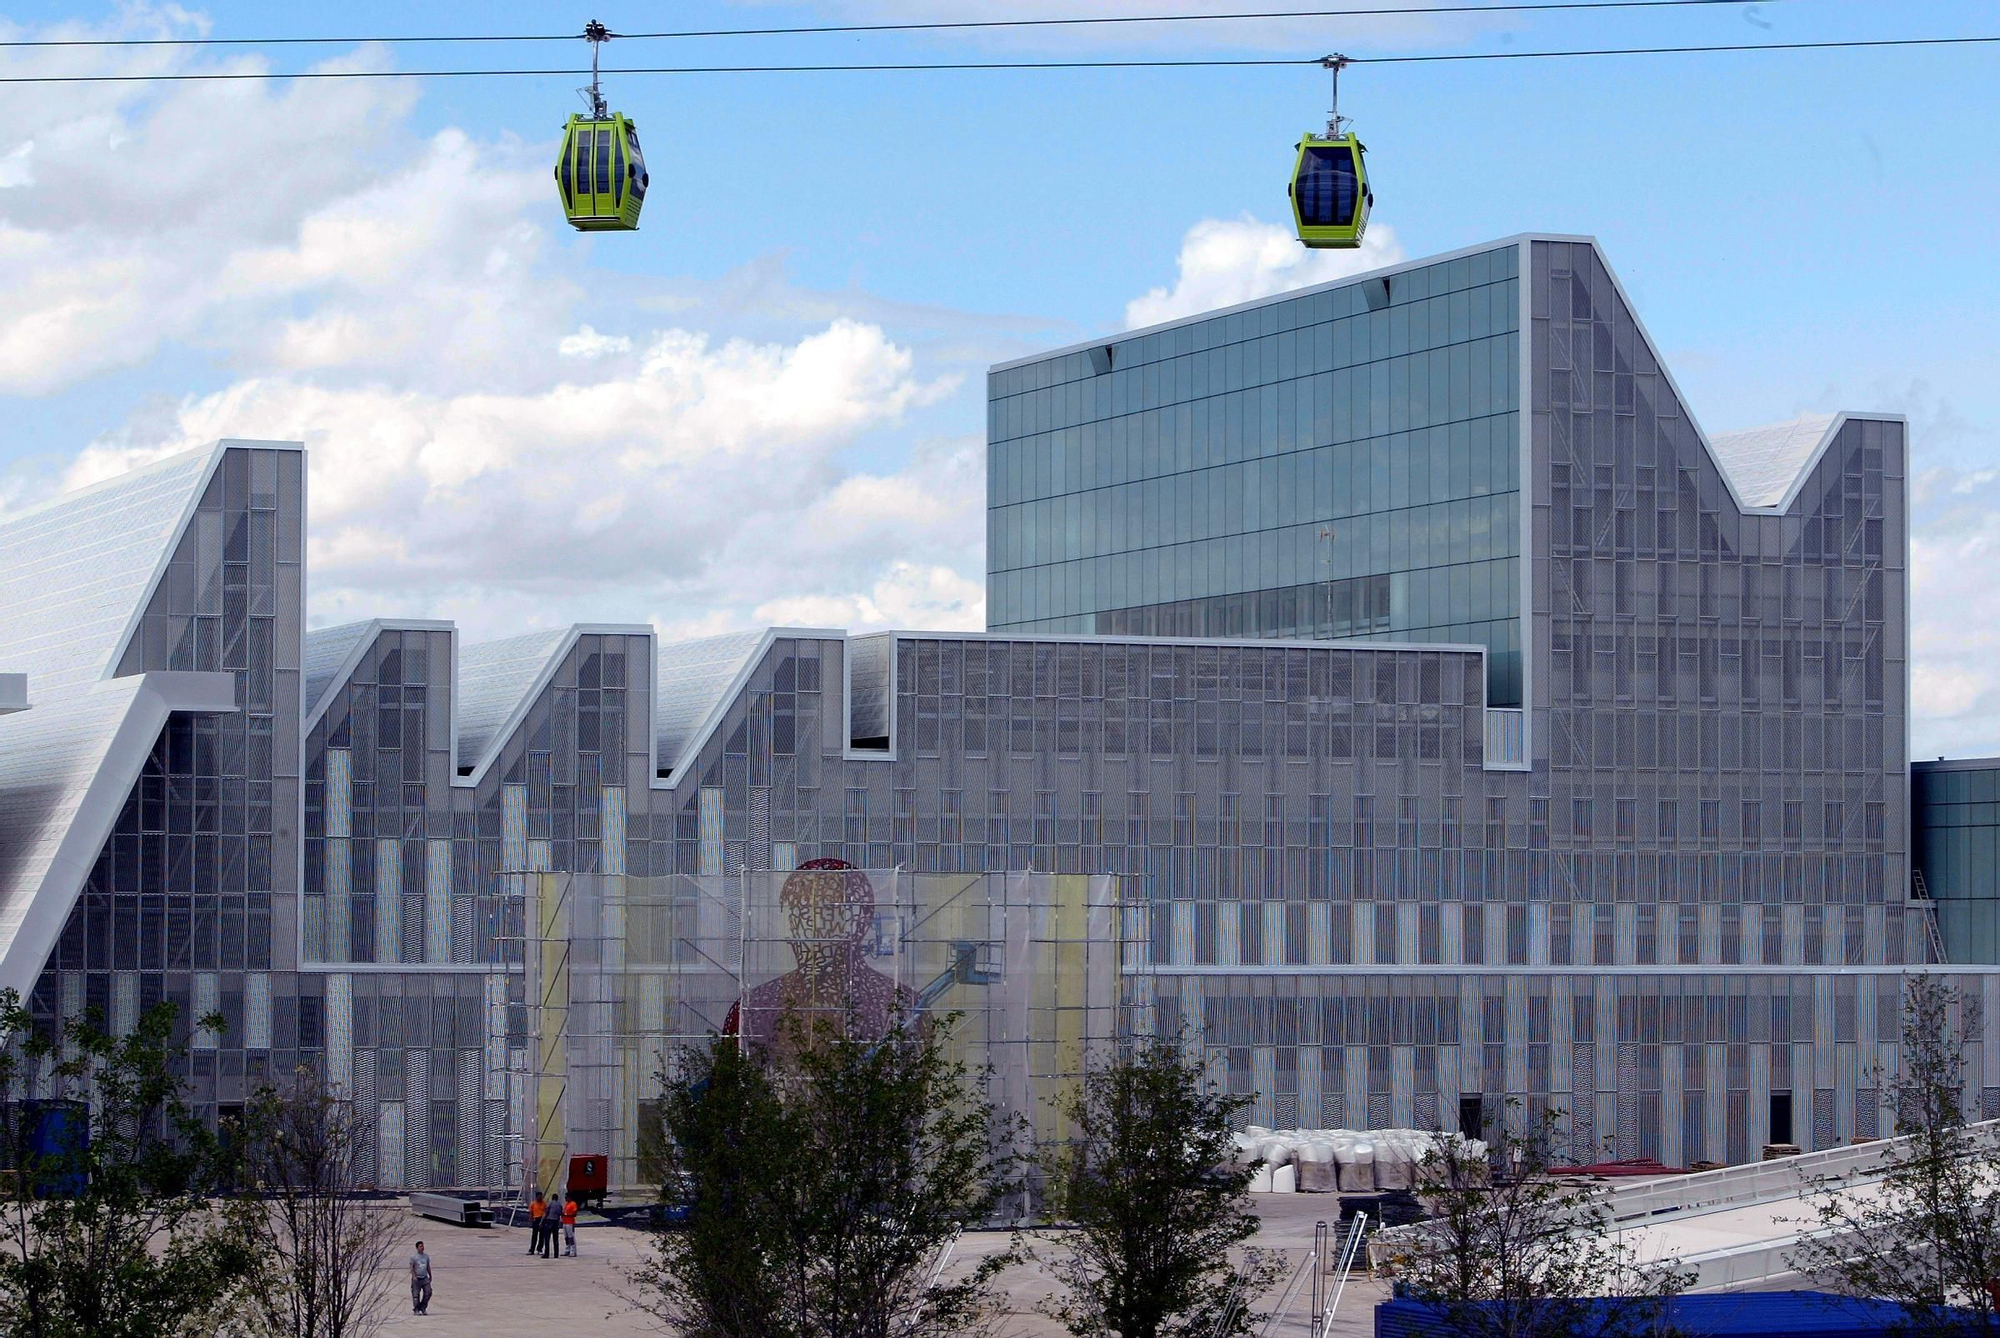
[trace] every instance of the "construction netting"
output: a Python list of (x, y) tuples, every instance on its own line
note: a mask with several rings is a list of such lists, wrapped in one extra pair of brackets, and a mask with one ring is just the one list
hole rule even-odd
[(831, 1024), (878, 1035), (896, 1018), (922, 1017), (972, 1071), (990, 1073), (991, 1094), (1003, 1112), (1025, 1117), (1040, 1139), (1055, 1136), (1054, 1098), (1119, 1035), (1120, 1014), (1143, 1004), (1133, 990), (1146, 936), (1138, 906), (1121, 906), (1114, 877), (1028, 873), (962, 875), (857, 869), (835, 860), (816, 860), (789, 871), (651, 878), (553, 873), (527, 876), (531, 940), (524, 958), (529, 1045), (511, 1047), (515, 1184), (555, 1185), (572, 1154), (607, 1155), (614, 1191), (649, 1197), (662, 1176), (656, 1102), (662, 1070), (679, 1047), (733, 1035), (746, 1044), (784, 1044), (792, 1025)]

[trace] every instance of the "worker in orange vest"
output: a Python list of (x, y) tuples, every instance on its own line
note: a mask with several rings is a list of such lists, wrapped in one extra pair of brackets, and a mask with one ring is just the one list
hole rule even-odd
[(538, 1189), (529, 1205), (530, 1233), (528, 1253), (532, 1255), (536, 1253), (541, 1242), (543, 1217), (547, 1209), (547, 1203)]
[(561, 1212), (561, 1218), (567, 1257), (577, 1257), (576, 1238), (576, 1222), (579, 1206), (573, 1195), (566, 1195)]

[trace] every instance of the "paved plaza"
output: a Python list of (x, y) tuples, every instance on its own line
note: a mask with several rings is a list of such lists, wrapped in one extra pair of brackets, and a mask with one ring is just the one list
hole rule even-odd
[[(650, 1236), (606, 1223), (579, 1227), (579, 1258), (548, 1261), (528, 1256), (525, 1229), (463, 1229), (410, 1216), (398, 1226), (409, 1237), (394, 1254), (398, 1277), (387, 1331), (399, 1336), (420, 1333), (439, 1336), (560, 1334), (591, 1338), (626, 1338), (667, 1332), (631, 1306), (625, 1274), (650, 1248)], [(1315, 1195), (1260, 1196), (1258, 1208), (1265, 1225), (1255, 1244), (1285, 1256), (1288, 1275), (1312, 1248), (1315, 1221), (1333, 1216), (1335, 1200)], [(1033, 1309), (1050, 1288), (1040, 1271), (1030, 1265), (1011, 1268), (1005, 1276), (1011, 1311), (1001, 1331), (1010, 1338), (1043, 1338), (1063, 1331)], [(435, 1261), (436, 1290), (427, 1316), (411, 1316), (401, 1274), (411, 1241), (422, 1238)], [(1353, 1338), (1372, 1332), (1372, 1308), (1387, 1290), (1358, 1272), (1349, 1285), (1333, 1332)], [(954, 1258), (960, 1261), (1008, 1247), (1005, 1233), (966, 1236)], [(1302, 1290), (1291, 1321), (1272, 1330), (1289, 1338), (1306, 1338), (1308, 1300)]]

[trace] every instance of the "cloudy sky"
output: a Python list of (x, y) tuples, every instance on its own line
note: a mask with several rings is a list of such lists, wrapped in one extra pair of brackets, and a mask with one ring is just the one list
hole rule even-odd
[[(475, 637), (580, 619), (656, 622), (670, 636), (768, 623), (977, 627), (983, 623), (983, 373), (992, 360), (1531, 228), (1599, 236), (1710, 430), (1844, 407), (1907, 412), (1916, 438), (1917, 754), (2000, 749), (1996, 550), (2000, 550), (2000, 281), (1992, 257), (2000, 158), (1986, 130), (2000, 50), (1985, 49), (1360, 67), (1346, 77), (1343, 103), (1369, 142), (1379, 210), (1361, 257), (1305, 253), (1280, 228), (1291, 142), (1324, 114), (1325, 78), (1313, 69), (611, 77), (610, 95), (643, 128), (654, 181), (639, 234), (580, 238), (562, 225), (548, 173), (561, 120), (577, 103), (574, 77), (0, 85), (0, 510), (221, 435), (302, 438), (311, 450), (313, 622), (382, 614), (454, 617)], [(1977, 33), (1995, 28), (1991, 6), (1776, 0), (1634, 13), (1432, 15), (922, 36), (656, 40), (613, 43), (609, 66), (1123, 56), (1382, 54)], [(573, 25), (544, 6), (18, 4), (0, 0), (0, 39), (539, 34)], [(576, 66), (582, 43), (394, 46), (352, 41), (327, 46), (0, 48), (0, 75)], [(596, 9), (616, 31), (1080, 13), (1077, 0), (835, 0), (793, 5), (699, 1)], [(1235, 7), (1211, 0), (1093, 0), (1089, 13), (1188, 13)]]

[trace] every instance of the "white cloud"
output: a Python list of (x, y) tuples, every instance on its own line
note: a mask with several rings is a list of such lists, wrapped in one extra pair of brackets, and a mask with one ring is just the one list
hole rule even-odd
[(1312, 250), (1301, 245), (1290, 228), (1260, 221), (1247, 214), (1233, 220), (1203, 219), (1186, 232), (1178, 258), (1178, 275), (1171, 289), (1159, 286), (1126, 304), (1126, 328), (1136, 328), (1348, 276), (1399, 262), (1405, 255), (1391, 228), (1378, 222), (1369, 228), (1360, 247), (1353, 250)]
[(32, 184), (33, 180), (33, 158), (34, 144), (32, 140), (19, 144), (0, 157), (0, 190)]
[(1915, 501), (1911, 547), (1911, 601), (1913, 756), (1969, 756), (2000, 752), (2000, 585), (1991, 576), (2000, 557), (2000, 483), (1992, 469), (1928, 469)]
[(629, 337), (601, 334), (589, 324), (584, 324), (574, 334), (564, 337), (558, 345), (558, 352), (565, 357), (591, 359), (613, 354), (629, 353), (633, 347)]
[[(546, 146), (413, 130), (413, 89), (394, 83), (275, 85), (252, 82), (134, 92), (92, 87), (32, 117), (0, 91), (0, 172), (16, 161), (34, 168), (0, 196), (0, 394), (26, 398), (171, 356), (208, 355), (226, 374), (220, 387), (156, 401), (80, 451), (59, 482), (74, 487), (221, 436), (299, 439), (308, 445), (312, 622), (372, 616), (452, 616), (475, 638), (575, 620), (651, 621), (665, 629), (724, 630), (811, 604), (856, 624), (980, 621), (984, 494), (978, 441), (906, 442), (910, 416), (962, 387), (959, 369), (927, 362), (856, 294), (739, 316), (711, 304), (699, 317), (668, 302), (591, 305), (590, 245), (559, 249)], [(189, 59), (147, 50), (136, 56), (66, 56), (107, 70)], [(21, 472), (0, 484), (9, 506), (57, 483)], [(179, 19), (133, 10), (143, 31), (177, 30)]]
[(918, 630), (982, 630), (984, 626), (984, 586), (948, 566), (897, 562), (869, 591), (846, 595), (799, 595), (769, 601), (757, 609), (758, 621), (774, 625), (854, 627), (866, 626)]
[(979, 491), (965, 471), (920, 455), (908, 468), (877, 477), (847, 471), (839, 457), (857, 438), (940, 394), (950, 383), (916, 375), (911, 356), (875, 327), (839, 320), (791, 345), (754, 345), (670, 329), (652, 335), (635, 366), (523, 393), (427, 394), (376, 387), (330, 389), (282, 377), (251, 379), (180, 405), (171, 431), (142, 445), (111, 441), (83, 451), (64, 482), (73, 487), (223, 435), (296, 439), (308, 445), (314, 611), (375, 612), (372, 603), (428, 594), (428, 607), (483, 634), (533, 622), (690, 616), (726, 608), (747, 624), (777, 592), (815, 590), (856, 610), (897, 607), (880, 597), (884, 579), (915, 554), (976, 571)]

